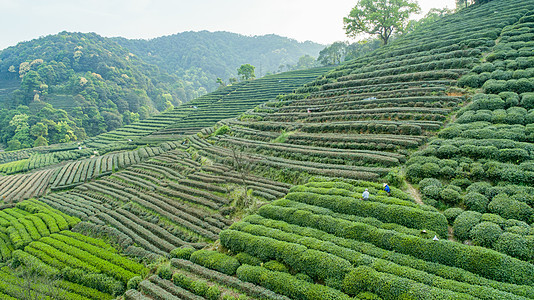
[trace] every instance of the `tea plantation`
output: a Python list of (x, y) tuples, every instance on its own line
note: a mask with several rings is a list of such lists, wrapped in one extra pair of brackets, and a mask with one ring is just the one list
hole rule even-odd
[[(496, 0), (480, 5), (474, 5), (422, 27), (369, 54), (334, 68), (320, 68), (279, 74), (231, 85), (151, 118), (80, 142), (0, 153), (0, 297), (4, 299), (249, 299), (534, 299), (534, 158), (534, 59), (534, 3), (529, 0)], [(383, 183), (391, 185), (391, 193), (384, 192)], [(366, 188), (370, 199), (361, 199)]]

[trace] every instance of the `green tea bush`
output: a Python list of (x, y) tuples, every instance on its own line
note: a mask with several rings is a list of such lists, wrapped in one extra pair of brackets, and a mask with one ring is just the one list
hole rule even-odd
[[(435, 241), (389, 230), (380, 229), (367, 224), (338, 219), (327, 216), (301, 211), (297, 213), (293, 211), (281, 212), (276, 210), (268, 211), (263, 209), (271, 206), (267, 205), (260, 208), (260, 214), (264, 217), (277, 220), (282, 220), (286, 222), (305, 227), (312, 227), (346, 239), (362, 241), (383, 249), (413, 256), (417, 258), (463, 269), (489, 279), (519, 284), (534, 283), (534, 266), (528, 263), (510, 257), (503, 254), (486, 248), (469, 246), (445, 240)], [(221, 232), (221, 242), (228, 231)], [(233, 233), (228, 233), (230, 235), (223, 239), (232, 239)], [(521, 268), (525, 272), (516, 272), (517, 268)], [(243, 243), (243, 248), (248, 244)], [(294, 264), (288, 263), (293, 268)]]
[(465, 178), (456, 178), (450, 182), (450, 186), (455, 186), (461, 188), (459, 189), (464, 189), (471, 185), (471, 181), (469, 179)]
[(493, 213), (500, 215), (506, 219), (516, 219), (522, 221), (528, 222), (532, 222), (532, 216), (534, 212), (534, 209), (533, 209), (525, 203), (511, 198), (505, 194), (500, 194), (495, 196), (492, 201), (488, 205), (488, 210)]
[(206, 250), (200, 250), (195, 252), (191, 255), (190, 260), (195, 263), (199, 264), (208, 268), (216, 270), (228, 275), (234, 275), (236, 271), (240, 264), (236, 258), (229, 256), (219, 252)]
[(308, 282), (310, 283), (314, 283), (312, 278), (306, 274), (302, 273), (298, 273), (294, 275), (296, 279)]
[(440, 200), (440, 194), (441, 190), (438, 186), (434, 185), (429, 185), (431, 186), (427, 186), (421, 190), (425, 203), (429, 205), (433, 205), (437, 204), (437, 201)]
[(451, 291), (428, 286), (424, 284), (390, 274), (379, 272), (368, 266), (359, 266), (349, 273), (345, 278), (343, 282), (343, 291), (350, 295), (358, 295), (359, 293), (368, 291), (375, 293), (384, 299), (457, 299), (463, 298), (466, 299), (475, 299), (465, 294), (457, 293)]
[(127, 289), (137, 289), (139, 284), (143, 279), (139, 276), (135, 276), (130, 279), (127, 284)]
[(199, 280), (195, 281), (192, 281), (191, 284), (188, 289), (190, 289), (194, 294), (201, 295), (205, 295), (207, 292), (209, 288), (209, 285), (204, 281)]
[(457, 217), (465, 211), (461, 208), (457, 207), (452, 207), (454, 208), (449, 208), (444, 211), (443, 213), (447, 219), (448, 220), (448, 224), (452, 225)]
[(446, 144), (439, 147), (436, 153), (436, 156), (443, 159), (447, 159), (455, 157), (459, 152), (459, 150), (456, 146), (448, 144)]
[(461, 240), (465, 240), (470, 238), (469, 232), (478, 224), (479, 224), (482, 216), (482, 214), (478, 212), (470, 211), (465, 211), (456, 218), (453, 224), (454, 233), (457, 238)]
[(532, 92), (528, 92), (530, 93), (525, 93), (521, 94), (521, 106), (527, 109), (533, 109), (534, 107), (534, 93)]
[(272, 271), (289, 273), (289, 271), (288, 267), (281, 263), (275, 260), (271, 260), (263, 264), (263, 267), (267, 269)]
[(436, 186), (439, 188), (443, 187), (442, 186), (442, 182), (435, 178), (426, 178), (420, 181), (419, 182), (420, 190), (422, 190), (427, 187), (430, 186)]
[(230, 130), (230, 127), (228, 125), (224, 125), (218, 128), (217, 129), (213, 134), (215, 136), (227, 134)]
[(454, 189), (450, 187), (448, 187), (440, 191), (440, 198), (446, 203), (450, 205), (455, 205), (459, 203), (461, 199), (460, 194), (459, 192)]
[(351, 299), (349, 296), (337, 290), (327, 286), (312, 283), (298, 279), (286, 273), (271, 271), (261, 267), (245, 265), (242, 265), (237, 271), (238, 278), (242, 280), (263, 286), (277, 293), (288, 296), (293, 299), (306, 299), (313, 300), (334, 299), (347, 300)]
[(447, 220), (442, 214), (434, 211), (421, 210), (417, 207), (410, 207), (403, 205), (386, 204), (377, 202), (360, 200), (353, 197), (346, 197), (335, 195), (323, 195), (307, 192), (293, 192), (286, 195), (286, 199), (307, 204), (328, 208), (341, 213), (347, 213), (359, 216), (376, 218), (384, 222), (393, 223), (397, 223), (404, 226), (417, 229), (428, 229), (436, 231), (440, 235), (446, 235), (447, 229)]
[(99, 274), (85, 271), (85, 270), (66, 267), (61, 270), (61, 274), (63, 279), (82, 285), (96, 289), (102, 292), (117, 296), (123, 293), (125, 289), (125, 285), (121, 282), (111, 277), (104, 274)]
[[(472, 99), (473, 103), (471, 104), (470, 109), (475, 110), (485, 110), (485, 109), (489, 110), (504, 109), (505, 107), (505, 101), (503, 101), (500, 97), (496, 95), (481, 94), (477, 94)], [(493, 82), (491, 80), (485, 83), (484, 86), (489, 82)]]
[(506, 86), (506, 80), (502, 80), (488, 79), (482, 86), (484, 92), (490, 94), (497, 94), (504, 91), (507, 91)]
[(530, 226), (525, 222), (514, 219), (506, 219), (505, 218), (503, 227), (506, 230), (511, 227), (515, 227), (517, 226), (521, 227), (530, 228)]
[(348, 261), (344, 259), (325, 252), (309, 249), (304, 246), (292, 243), (285, 242), (266, 237), (257, 236), (243, 232), (232, 230), (226, 230), (220, 233), (221, 244), (235, 252), (241, 252), (245, 251), (250, 254), (264, 260), (276, 259), (288, 264), (295, 270), (306, 273), (313, 278), (325, 280), (334, 284), (341, 281), (352, 266)]
[(195, 252), (195, 249), (189, 246), (181, 246), (183, 247), (173, 249), (170, 253), (171, 258), (187, 259), (188, 261), (190, 258), (192, 253)]
[(206, 291), (204, 297), (209, 300), (218, 300), (220, 297), (222, 293), (220, 289), (215, 286), (210, 286)]
[(529, 227), (521, 226), (513, 226), (506, 228), (506, 232), (508, 232), (518, 234), (523, 236), (530, 235), (534, 230), (532, 227), (528, 226)]
[(242, 265), (245, 264), (253, 266), (260, 266), (262, 263), (262, 261), (256, 257), (253, 256), (245, 252), (241, 252), (234, 256)]
[(528, 261), (532, 261), (534, 258), (534, 236), (531, 235), (527, 236), (521, 236), (521, 235), (508, 232), (504, 232), (498, 239), (494, 244), (494, 248), (498, 251), (523, 260)]
[(483, 182), (485, 181), (481, 182), (476, 182), (472, 184), (466, 189), (467, 193), (474, 192), (485, 195), (492, 187), (492, 185), (488, 182)]
[(470, 235), (473, 242), (476, 245), (489, 248), (492, 248), (493, 244), (500, 236), (503, 232), (500, 226), (494, 223), (490, 222), (482, 222), (477, 225), (470, 231)]
[(484, 222), (490, 222), (494, 223), (498, 225), (502, 228), (504, 228), (506, 223), (506, 220), (500, 216), (495, 214), (489, 213), (484, 213), (483, 215), (482, 213), (481, 221)]
[(475, 192), (470, 192), (464, 196), (464, 203), (466, 206), (468, 210), (475, 211), (481, 213), (485, 213), (487, 210), (487, 206), (489, 202), (488, 198), (485, 196), (479, 193)]
[(169, 264), (165, 264), (160, 266), (157, 268), (156, 274), (161, 278), (169, 280), (172, 278), (172, 272), (171, 268)]

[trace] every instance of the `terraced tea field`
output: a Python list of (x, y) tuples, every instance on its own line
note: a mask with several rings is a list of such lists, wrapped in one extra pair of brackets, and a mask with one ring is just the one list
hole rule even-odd
[(303, 71), (296, 71), (267, 76), (256, 80), (242, 82), (222, 88), (214, 92), (191, 101), (172, 110), (131, 125), (128, 125), (114, 131), (100, 135), (96, 138), (90, 139), (85, 143), (90, 147), (95, 147), (99, 148), (117, 142), (126, 142), (144, 137), (141, 142), (158, 142), (177, 139), (181, 136), (195, 133), (206, 127), (210, 127), (222, 119), (235, 117), (244, 111), (275, 97), (292, 91), (303, 84), (311, 81), (331, 68), (317, 68)]
[[(107, 299), (241, 299), (534, 299), (534, 196), (531, 153), (533, 113), (532, 37), (534, 30), (534, 2), (526, 0), (509, 1), (497, 0), (481, 5), (474, 5), (421, 28), (368, 55), (332, 68), (284, 73), (229, 86), (157, 116), (76, 144), (56, 145), (0, 154), (0, 298)], [(383, 181), (391, 185), (391, 194), (383, 191)], [(361, 198), (365, 188), (371, 193), (368, 201)]]

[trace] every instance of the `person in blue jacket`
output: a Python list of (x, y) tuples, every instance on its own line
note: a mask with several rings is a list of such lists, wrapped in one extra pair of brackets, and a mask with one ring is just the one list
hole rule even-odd
[(387, 192), (388, 196), (390, 196), (391, 189), (390, 188), (387, 183), (384, 183), (384, 191)]

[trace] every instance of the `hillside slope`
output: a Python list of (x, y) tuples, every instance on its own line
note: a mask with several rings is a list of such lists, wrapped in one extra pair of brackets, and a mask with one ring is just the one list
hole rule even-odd
[[(534, 265), (530, 255), (532, 236), (529, 178), (529, 113), (531, 32), (534, 3), (528, 0), (509, 1), (495, 0), (487, 4), (476, 5), (421, 28), (387, 46), (333, 70), (285, 96), (278, 96), (272, 79), (257, 80), (200, 98), (197, 107), (179, 107), (174, 125), (155, 119), (130, 130), (88, 141), (86, 149), (75, 144), (44, 148), (49, 152), (33, 156), (38, 149), (0, 154), (12, 169), (26, 159), (34, 163), (57, 158), (53, 153), (78, 158), (68, 164), (0, 178), (1, 188), (26, 198), (43, 186), (36, 181), (49, 177), (54, 186), (36, 201), (20, 201), (14, 209), (7, 198), (0, 212), (0, 248), (3, 262), (18, 262), (21, 270), (39, 261), (39, 268), (63, 274), (82, 274), (84, 269), (113, 278), (99, 291), (108, 294), (122, 294), (125, 279), (140, 273), (141, 278), (129, 280), (124, 299), (428, 299), (534, 299)], [(39, 222), (62, 214), (64, 228), (109, 241), (120, 252), (148, 263), (150, 273), (136, 265), (115, 259), (112, 264), (124, 266), (131, 273), (88, 259), (85, 249), (98, 253), (98, 249), (55, 235), (49, 239)], [(10, 267), (3, 268), (10, 278), (0, 277), (0, 292), (14, 297), (24, 282)], [(403, 171), (422, 192), (427, 205), (418, 204), (412, 196), (402, 191)], [(78, 293), (94, 286), (92, 277), (66, 277)], [(113, 252), (105, 243), (80, 237), (95, 245)], [(251, 104), (252, 108), (235, 119), (236, 112)], [(390, 194), (382, 190), (384, 180), (392, 185)], [(80, 261), (67, 260), (64, 254), (77, 254)], [(465, 212), (459, 207), (441, 211), (452, 204), (474, 210)], [(369, 200), (360, 199), (365, 188), (370, 192)], [(223, 118), (215, 126), (196, 131)], [(173, 111), (160, 115), (172, 117)]]
[(0, 113), (0, 142), (10, 150), (82, 139), (127, 125), (203, 95), (217, 88), (216, 77), (236, 77), (236, 70), (241, 64), (250, 63), (256, 64), (258, 77), (277, 70), (280, 64), (295, 63), (301, 55), (316, 55), (322, 46), (314, 43), (303, 43), (273, 35), (257, 37), (249, 37), (227, 33), (190, 32), (148, 41), (105, 38), (93, 33), (78, 33), (63, 32), (19, 44), (0, 51), (0, 104), (3, 109)]
[(231, 77), (237, 77), (236, 69), (241, 65), (248, 63), (256, 66), (256, 75), (260, 77), (270, 73), (277, 73), (281, 65), (295, 65), (301, 56), (308, 55), (317, 58), (319, 53), (325, 46), (311, 42), (298, 42), (294, 40), (276, 35), (248, 36), (227, 32), (215, 32), (201, 31), (199, 32), (185, 32), (173, 35), (160, 37), (149, 40), (132, 40), (120, 38), (113, 39), (118, 43), (142, 59), (157, 66), (171, 74), (181, 75), (193, 68), (199, 68), (209, 79), (210, 84), (208, 90), (213, 91), (216, 86), (216, 78), (219, 77), (226, 81)]

